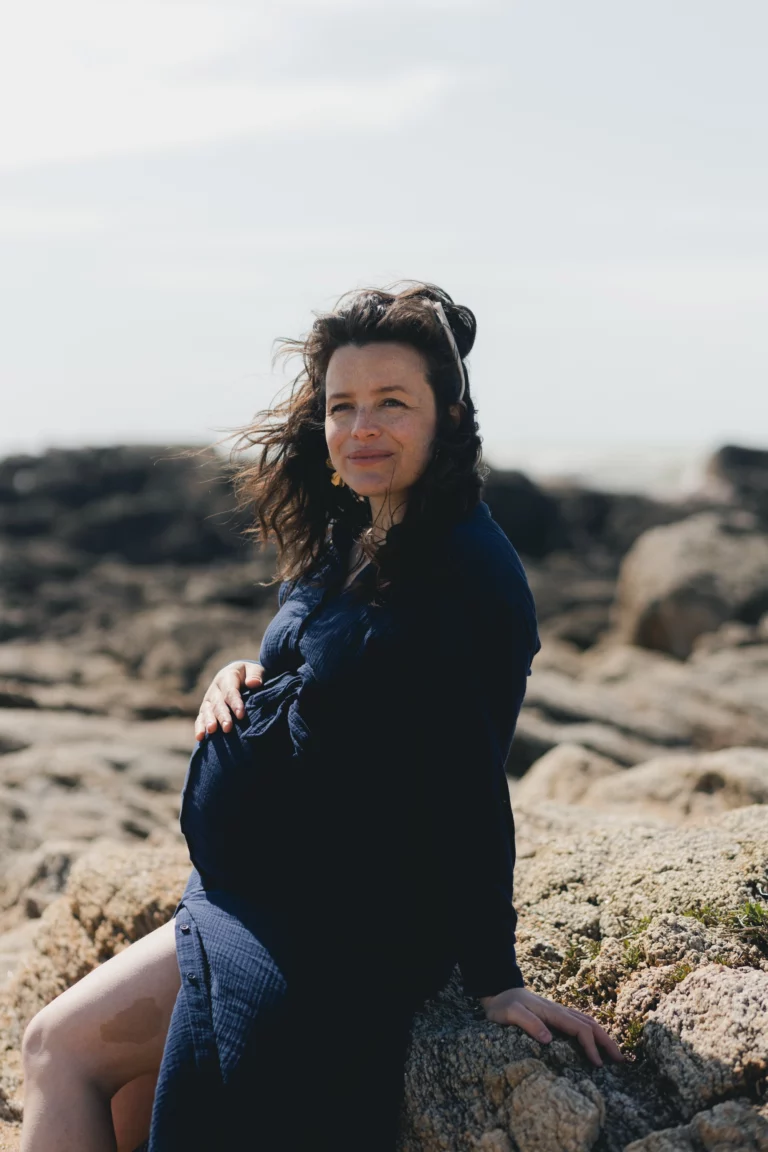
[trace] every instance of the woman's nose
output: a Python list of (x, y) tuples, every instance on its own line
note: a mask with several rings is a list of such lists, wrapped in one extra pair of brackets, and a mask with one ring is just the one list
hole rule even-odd
[(352, 427), (352, 435), (360, 437), (368, 437), (372, 435), (377, 435), (379, 431), (379, 425), (373, 410), (363, 407), (359, 407), (356, 411)]

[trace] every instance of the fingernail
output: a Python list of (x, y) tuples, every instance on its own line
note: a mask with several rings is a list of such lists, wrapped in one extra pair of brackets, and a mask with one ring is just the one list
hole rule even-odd
[(542, 1042), (551, 1040), (551, 1034), (546, 1030), (539, 1033), (539, 1038)]

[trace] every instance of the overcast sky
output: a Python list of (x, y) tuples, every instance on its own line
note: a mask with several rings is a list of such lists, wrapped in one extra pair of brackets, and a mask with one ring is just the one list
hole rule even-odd
[(532, 449), (631, 452), (633, 445), (700, 447), (729, 440), (768, 445), (768, 152), (766, 148), (768, 5), (762, 0), (395, 0), (383, 5), (361, 0), (130, 0), (19, 0), (5, 8), (0, 48), (0, 380), (3, 396), (0, 452), (78, 443), (210, 441), (267, 403), (279, 383), (269, 367), (274, 337), (307, 332), (314, 309), (327, 309), (348, 288), (406, 278), (434, 280), (478, 316), (478, 339), (469, 364), (489, 459), (510, 464)]

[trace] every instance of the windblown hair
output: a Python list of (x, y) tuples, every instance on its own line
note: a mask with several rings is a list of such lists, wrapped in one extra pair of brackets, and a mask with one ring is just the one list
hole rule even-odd
[[(288, 398), (257, 414), (250, 426), (236, 430), (237, 441), (231, 451), (237, 504), (242, 510), (255, 510), (255, 524), (247, 531), (277, 546), (277, 579), (295, 580), (308, 575), (321, 557), (331, 521), (340, 519), (360, 541), (363, 551), (376, 564), (378, 586), (383, 589), (420, 563), (441, 527), (469, 512), (479, 502), (482, 483), (480, 440), (464, 357), (472, 350), (476, 333), (475, 315), (434, 284), (407, 281), (402, 291), (368, 288), (345, 293), (330, 312), (319, 313), (305, 339), (279, 338), (274, 361), (300, 355), (303, 367), (290, 385)], [(328, 452), (324, 431), (326, 371), (333, 352), (344, 345), (360, 346), (385, 341), (405, 343), (419, 350), (426, 359), (428, 381), (436, 394), (437, 429), (427, 467), (410, 490), (403, 520), (389, 529), (383, 542), (375, 540), (368, 501), (356, 496), (347, 486), (334, 486), (326, 463)], [(441, 301), (461, 356), (466, 385), (457, 427), (448, 412), (461, 390), (457, 363), (432, 301)], [(262, 449), (254, 462), (238, 463), (238, 454), (254, 447)]]

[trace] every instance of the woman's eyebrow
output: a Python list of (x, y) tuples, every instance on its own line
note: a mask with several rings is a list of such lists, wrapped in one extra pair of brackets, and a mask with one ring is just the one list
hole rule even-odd
[[(407, 392), (406, 388), (400, 385), (386, 385), (371, 389), (374, 394), (388, 393), (398, 391), (403, 392)], [(355, 394), (345, 391), (335, 391), (328, 397), (328, 401), (340, 398), (349, 398)]]

